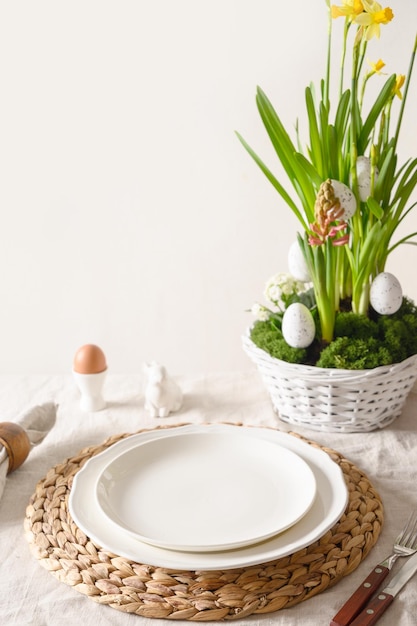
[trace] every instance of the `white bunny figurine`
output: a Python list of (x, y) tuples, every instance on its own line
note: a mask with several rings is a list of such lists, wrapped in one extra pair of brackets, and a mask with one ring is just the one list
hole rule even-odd
[(144, 363), (144, 370), (147, 377), (145, 393), (145, 409), (149, 411), (152, 417), (167, 417), (171, 411), (177, 411), (182, 407), (183, 395), (180, 388), (168, 374), (165, 367), (153, 361), (150, 363)]

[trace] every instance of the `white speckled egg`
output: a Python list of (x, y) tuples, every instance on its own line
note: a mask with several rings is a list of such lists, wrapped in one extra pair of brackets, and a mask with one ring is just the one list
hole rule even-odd
[(283, 316), (282, 325), (282, 333), (285, 340), (291, 347), (298, 348), (306, 348), (313, 342), (315, 335), (315, 325), (314, 320), (310, 311), (303, 303), (292, 303), (286, 310)]
[(290, 247), (288, 255), (288, 266), (290, 274), (297, 280), (304, 282), (310, 282), (311, 280), (310, 274), (305, 259), (299, 243), (297, 239)]
[[(357, 159), (357, 164), (356, 168), (357, 172), (358, 187), (360, 199), (363, 202), (365, 202), (369, 196), (371, 192), (371, 161), (369, 157), (359, 156)], [(376, 167), (374, 177), (374, 183), (377, 180), (379, 172)]]
[(400, 307), (403, 300), (403, 296), (401, 284), (393, 274), (386, 272), (382, 272), (376, 276), (371, 285), (370, 292), (370, 301), (372, 306), (378, 314), (389, 315), (395, 313)]
[(348, 186), (341, 182), (333, 179), (332, 178), (331, 182), (335, 195), (339, 200), (344, 212), (343, 218), (346, 220), (350, 219), (354, 214), (356, 210), (357, 206), (356, 199), (352, 191)]

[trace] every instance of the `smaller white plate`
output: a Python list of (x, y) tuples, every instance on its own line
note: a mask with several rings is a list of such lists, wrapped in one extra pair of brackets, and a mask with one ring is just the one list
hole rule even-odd
[(141, 444), (113, 459), (99, 476), (96, 486), (96, 494), (99, 506), (112, 522), (142, 542), (172, 550), (207, 552), (233, 549), (260, 542), (282, 532), (295, 524), (310, 510), (316, 496), (316, 483), (314, 475), (308, 464), (297, 454), (273, 442), (232, 432), (215, 433), (203, 431), (195, 433), (170, 434)]

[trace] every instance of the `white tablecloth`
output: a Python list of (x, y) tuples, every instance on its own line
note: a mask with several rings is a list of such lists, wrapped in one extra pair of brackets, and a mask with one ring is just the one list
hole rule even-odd
[[(41, 566), (31, 553), (23, 532), (23, 523), (26, 507), (37, 482), (52, 467), (86, 446), (98, 444), (111, 435), (165, 424), (227, 422), (276, 427), (287, 432), (292, 429), (277, 419), (257, 371), (241, 373), (177, 378), (185, 394), (184, 406), (181, 411), (166, 418), (150, 418), (144, 409), (141, 377), (109, 375), (104, 390), (107, 408), (97, 413), (83, 413), (79, 407), (79, 395), (71, 376), (0, 377), (0, 421), (13, 421), (18, 414), (34, 405), (49, 401), (59, 403), (57, 424), (42, 444), (33, 450), (23, 466), (8, 477), (0, 508), (0, 625), (72, 626), (82, 619), (83, 626), (165, 626), (169, 620), (148, 619), (121, 613), (109, 607), (99, 605), (57, 580)], [(385, 524), (379, 541), (357, 570), (327, 591), (292, 608), (261, 616), (254, 616), (234, 622), (240, 624), (278, 625), (299, 624), (315, 626), (328, 624), (343, 602), (376, 563), (390, 553), (392, 542), (412, 509), (417, 509), (417, 396), (412, 394), (401, 417), (384, 430), (365, 434), (327, 434), (297, 428), (301, 434), (337, 450), (366, 472), (381, 496), (385, 507)], [(417, 594), (417, 575), (403, 590), (380, 622), (381, 626), (411, 626), (416, 624)]]

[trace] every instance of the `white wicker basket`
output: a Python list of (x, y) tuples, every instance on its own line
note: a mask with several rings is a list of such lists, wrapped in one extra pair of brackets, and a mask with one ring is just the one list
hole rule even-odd
[(327, 369), (310, 366), (288, 363), (272, 357), (254, 344), (248, 331), (243, 338), (243, 349), (255, 363), (268, 390), (275, 410), (284, 422), (326, 432), (367, 432), (385, 427), (391, 423), (400, 415), (407, 397), (417, 379), (417, 354), (400, 363), (368, 370), (353, 370)]

